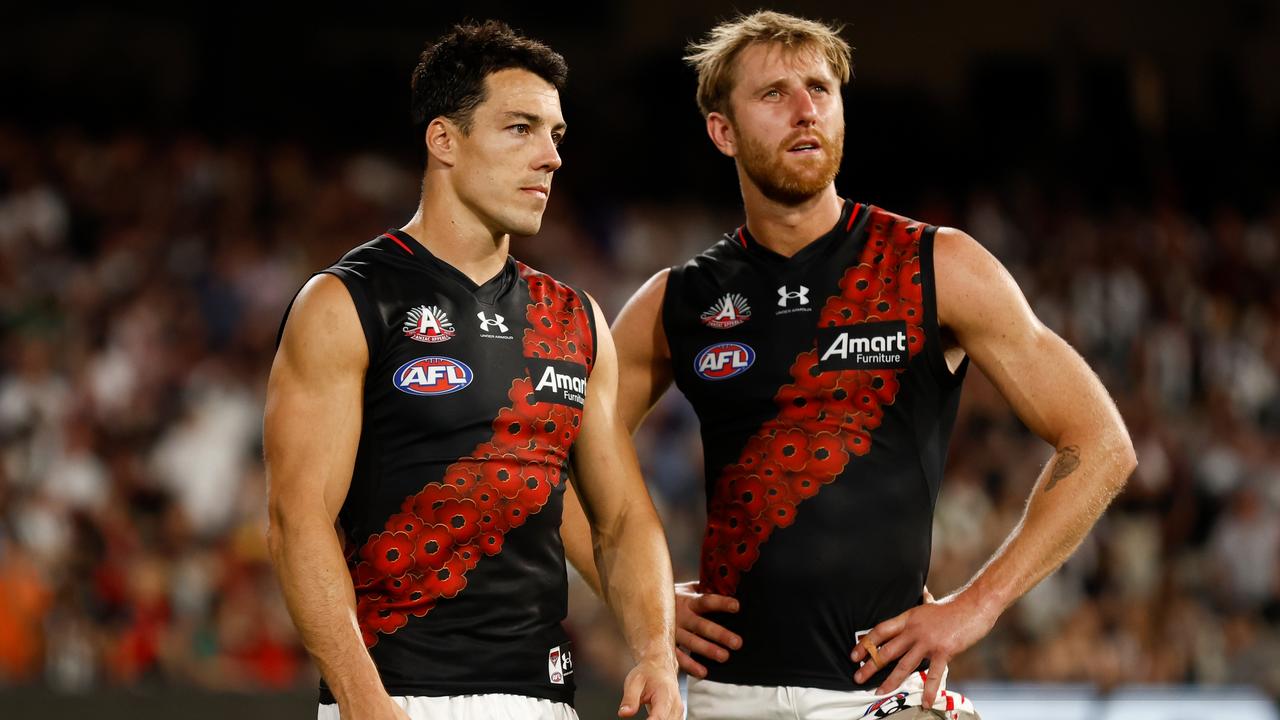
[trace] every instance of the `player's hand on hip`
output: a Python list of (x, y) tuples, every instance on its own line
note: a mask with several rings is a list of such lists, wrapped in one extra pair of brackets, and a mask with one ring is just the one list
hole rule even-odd
[(696, 581), (675, 584), (675, 623), (676, 655), (680, 668), (694, 677), (704, 678), (708, 670), (692, 658), (693, 653), (722, 662), (729, 658), (729, 647), (735, 650), (741, 647), (742, 639), (722, 626), (703, 617), (705, 613), (718, 612), (736, 613), (740, 607), (737, 600), (727, 596), (700, 592)]
[[(876, 690), (878, 695), (894, 691), (927, 657), (929, 665), (923, 696), (923, 707), (931, 708), (950, 660), (973, 645), (990, 631), (996, 619), (961, 592), (936, 601), (927, 595), (925, 603), (877, 625), (854, 646), (851, 658), (857, 663), (863, 663), (853, 676), (856, 682), (863, 683), (882, 668), (898, 660), (896, 668)], [(877, 648), (873, 654), (866, 645)]]
[(634, 717), (642, 705), (646, 707), (650, 720), (682, 720), (684, 711), (674, 665), (668, 656), (664, 659), (643, 661), (637, 664), (630, 672), (624, 682), (623, 695), (618, 713), (619, 717)]

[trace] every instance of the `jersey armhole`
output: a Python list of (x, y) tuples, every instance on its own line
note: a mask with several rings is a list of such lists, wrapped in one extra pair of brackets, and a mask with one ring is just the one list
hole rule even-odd
[(595, 306), (591, 299), (586, 293), (573, 288), (573, 292), (578, 296), (579, 300), (583, 303), (587, 319), (591, 351), (588, 359), (587, 368), (587, 375), (589, 377), (594, 366), (598, 352), (599, 335), (595, 311)]
[(930, 225), (922, 232), (919, 244), (919, 252), (923, 285), (924, 315), (924, 330), (926, 337), (926, 351), (929, 364), (939, 381), (952, 386), (960, 384), (964, 379), (969, 363), (969, 358), (967, 353), (955, 371), (951, 371), (947, 364), (937, 312), (937, 305), (934, 257), (934, 243), (937, 226)]
[(330, 267), (315, 274), (329, 274), (339, 279), (347, 290), (354, 304), (366, 341), (368, 353), (368, 366), (370, 375), (381, 347), (381, 325), (378, 321), (379, 315), (377, 308), (371, 301), (357, 275), (344, 268), (338, 267)]
[(671, 331), (673, 323), (672, 313), (674, 313), (673, 302), (679, 295), (683, 266), (671, 266), (668, 270), (663, 292), (660, 311), (660, 321), (667, 346), (668, 354), (673, 364), (676, 353), (673, 344), (673, 335)]

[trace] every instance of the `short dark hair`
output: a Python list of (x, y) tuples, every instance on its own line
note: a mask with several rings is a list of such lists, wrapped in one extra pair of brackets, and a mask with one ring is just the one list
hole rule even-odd
[(534, 73), (563, 93), (568, 67), (563, 57), (539, 41), (520, 35), (501, 21), (489, 20), (479, 24), (469, 23), (457, 25), (437, 41), (426, 46), (412, 75), (412, 115), (414, 123), (420, 130), (437, 117), (445, 117), (457, 124), (464, 133), (469, 133), (474, 109), (485, 100), (485, 80), (488, 75), (505, 69), (518, 68)]

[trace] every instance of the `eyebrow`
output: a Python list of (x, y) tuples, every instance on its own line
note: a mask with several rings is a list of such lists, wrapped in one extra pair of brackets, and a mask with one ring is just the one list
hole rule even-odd
[[(529, 124), (539, 126), (544, 125), (544, 118), (538, 115), (521, 111), (507, 111), (503, 113), (503, 118), (521, 120)], [(552, 131), (559, 131), (563, 134), (567, 128), (566, 123), (562, 121), (552, 127)]]

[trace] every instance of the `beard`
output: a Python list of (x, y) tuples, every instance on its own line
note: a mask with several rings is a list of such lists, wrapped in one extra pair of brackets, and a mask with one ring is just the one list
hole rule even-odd
[[(766, 197), (776, 202), (789, 205), (798, 204), (816, 195), (833, 182), (838, 172), (842, 158), (844, 131), (840, 129), (839, 134), (832, 139), (816, 128), (793, 133), (776, 148), (770, 148), (742, 133), (734, 126), (742, 147), (737, 158), (744, 172)], [(788, 163), (787, 149), (803, 136), (813, 136), (819, 140), (823, 152), (817, 156), (797, 158)]]

